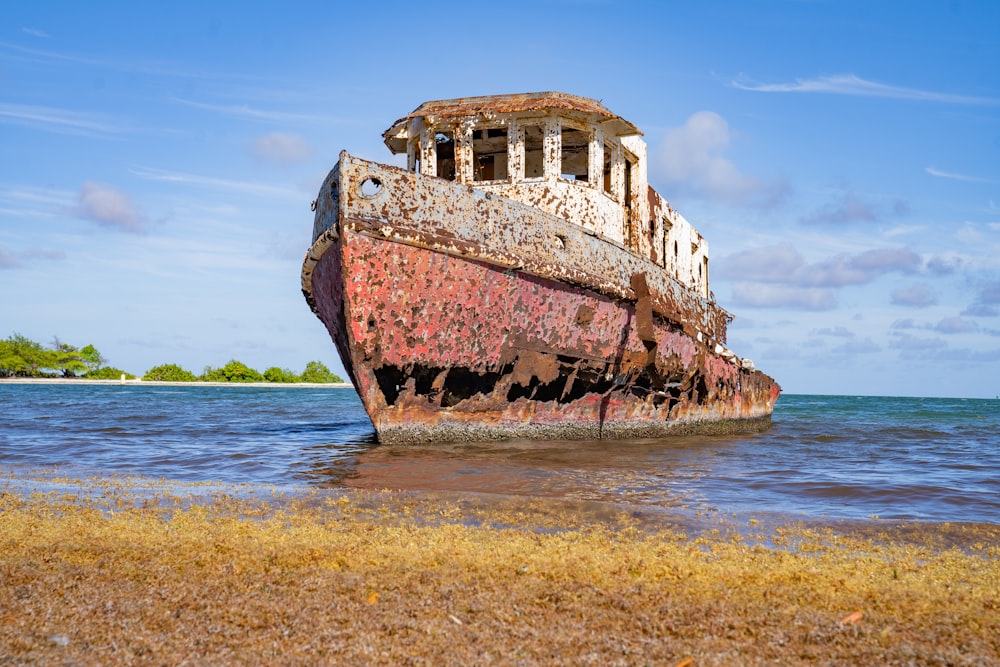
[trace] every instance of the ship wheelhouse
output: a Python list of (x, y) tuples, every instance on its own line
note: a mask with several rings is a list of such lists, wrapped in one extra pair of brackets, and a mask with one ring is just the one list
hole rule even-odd
[(475, 97), (427, 102), (393, 124), (382, 137), (393, 153), (406, 155), (408, 170), (424, 175), (447, 179), (488, 191), (556, 215), (657, 264), (678, 282), (711, 300), (708, 279), (708, 244), (695, 229), (647, 184), (647, 148), (637, 127), (609, 111), (599, 101), (561, 93), (537, 93)]

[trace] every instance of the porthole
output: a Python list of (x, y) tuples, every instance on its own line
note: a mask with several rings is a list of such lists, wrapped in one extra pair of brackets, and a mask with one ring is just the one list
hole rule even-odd
[(368, 177), (359, 185), (359, 193), (363, 198), (371, 199), (377, 196), (383, 189), (383, 185), (380, 179), (373, 177)]

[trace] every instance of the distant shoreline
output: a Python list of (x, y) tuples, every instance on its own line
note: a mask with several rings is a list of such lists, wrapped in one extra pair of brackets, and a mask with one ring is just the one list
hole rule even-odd
[(0, 384), (47, 384), (70, 385), (103, 385), (126, 386), (164, 386), (187, 387), (197, 386), (218, 387), (252, 387), (275, 388), (310, 388), (353, 389), (353, 385), (349, 383), (307, 383), (303, 382), (293, 383), (257, 382), (220, 382), (198, 381), (185, 382), (167, 381), (147, 381), (139, 379), (112, 380), (77, 378), (0, 378)]

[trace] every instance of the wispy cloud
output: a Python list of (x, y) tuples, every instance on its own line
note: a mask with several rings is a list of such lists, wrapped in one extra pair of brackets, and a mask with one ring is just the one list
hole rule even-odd
[(301, 200), (304, 195), (293, 187), (282, 187), (253, 182), (240, 181), (144, 167), (130, 169), (130, 172), (141, 178), (149, 180), (233, 191), (256, 195)]
[(732, 86), (739, 89), (756, 92), (787, 93), (821, 93), (933, 102), (972, 105), (991, 105), (1000, 104), (1000, 100), (995, 99), (945, 93), (891, 85), (867, 80), (852, 74), (842, 74), (808, 79), (797, 79), (791, 83), (756, 83), (740, 81), (731, 82)]
[(63, 213), (74, 204), (75, 193), (46, 187), (0, 184), (0, 214), (25, 218), (51, 217)]
[(147, 61), (134, 57), (128, 57), (117, 59), (51, 51), (26, 47), (8, 42), (0, 41), (0, 49), (18, 54), (21, 58), (43, 63), (56, 63), (80, 65), (105, 69), (154, 75), (187, 78), (219, 78), (219, 75), (199, 71), (184, 69), (179, 69), (168, 63), (159, 63)]
[(929, 166), (925, 168), (925, 172), (936, 177), (968, 182), (981, 183), (996, 183), (996, 181), (990, 179), (951, 172), (946, 172)]
[(218, 105), (173, 97), (173, 102), (191, 107), (237, 117), (271, 121), (288, 122), (327, 122), (331, 120), (330, 116), (314, 114), (306, 114), (254, 108), (247, 105)]
[(24, 33), (30, 35), (34, 37), (43, 38), (48, 38), (51, 36), (43, 31), (35, 28), (29, 27), (22, 27), (21, 30)]
[(45, 131), (100, 137), (107, 137), (122, 134), (122, 126), (101, 118), (96, 115), (49, 107), (12, 104), (0, 104), (0, 122), (22, 125)]
[(837, 200), (799, 218), (800, 222), (807, 225), (831, 225), (838, 226), (844, 224), (858, 222), (874, 222), (887, 217), (906, 217), (909, 213), (909, 205), (904, 201), (898, 200), (889, 205), (880, 205), (864, 200), (852, 191), (844, 191)]

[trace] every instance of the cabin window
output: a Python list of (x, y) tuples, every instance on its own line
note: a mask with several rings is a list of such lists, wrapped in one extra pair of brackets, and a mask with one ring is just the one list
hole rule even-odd
[(632, 212), (632, 192), (633, 174), (632, 172), (635, 162), (630, 156), (626, 156), (625, 162), (624, 177), (625, 181), (624, 186), (624, 205), (626, 213), (626, 220), (631, 222)]
[(524, 126), (524, 156), (525, 178), (541, 178), (544, 174), (544, 164), (543, 153), (544, 133), (542, 125), (535, 124)]
[(435, 141), (437, 160), (437, 176), (449, 180), (455, 180), (456, 174), (455, 151), (455, 144), (453, 132), (438, 131), (435, 135)]
[(604, 191), (609, 195), (613, 196), (613, 186), (612, 177), (614, 158), (614, 147), (610, 144), (606, 143), (604, 147), (603, 182)]
[(666, 260), (667, 244), (670, 239), (672, 230), (673, 224), (665, 214), (662, 218), (662, 226), (663, 230), (662, 232), (660, 250), (661, 248), (661, 264), (665, 266)]
[(586, 131), (568, 127), (562, 127), (561, 156), (561, 177), (568, 180), (583, 181), (588, 181), (589, 157), (589, 135)]
[(479, 181), (508, 180), (508, 133), (506, 128), (474, 129), (472, 137), (474, 180)]
[(419, 141), (415, 140), (410, 140), (408, 143), (407, 159), (408, 163), (408, 169), (416, 173), (420, 173), (420, 148)]

